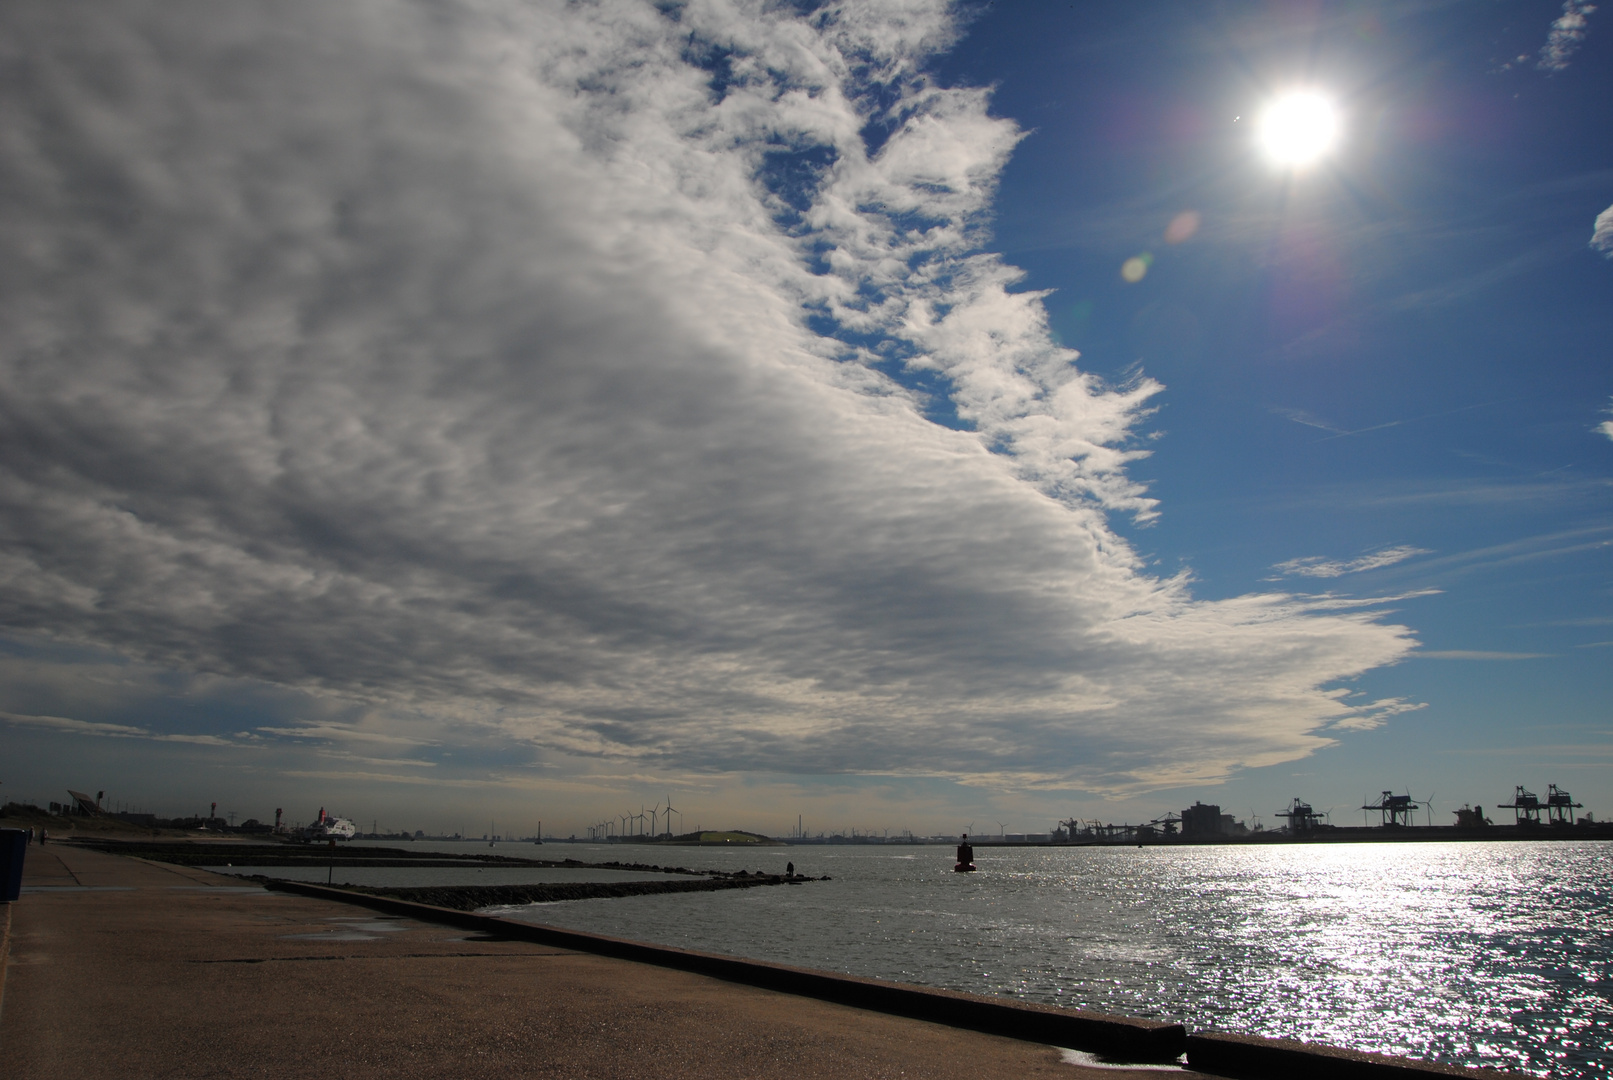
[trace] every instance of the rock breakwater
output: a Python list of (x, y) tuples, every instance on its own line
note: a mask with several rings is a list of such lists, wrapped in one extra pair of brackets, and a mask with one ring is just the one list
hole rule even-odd
[(661, 881), (465, 886), (376, 887), (345, 885), (340, 887), (348, 891), (463, 911), (477, 910), (485, 907), (674, 893), (709, 892), (799, 883), (816, 879), (759, 874), (725, 876), (683, 881)]

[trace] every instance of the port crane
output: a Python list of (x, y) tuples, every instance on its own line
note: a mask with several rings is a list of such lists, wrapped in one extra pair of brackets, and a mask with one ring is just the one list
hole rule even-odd
[(1412, 827), (1414, 812), (1422, 806), (1408, 795), (1395, 795), (1385, 789), (1377, 803), (1366, 804), (1361, 807), (1364, 811), (1380, 811), (1381, 823), (1383, 827)]
[[(1315, 830), (1319, 825), (1324, 815), (1316, 813), (1310, 804), (1303, 802), (1299, 797), (1294, 797), (1289, 807), (1285, 810), (1277, 812), (1274, 816), (1287, 819), (1289, 832), (1296, 835), (1308, 833)], [(1385, 797), (1390, 793), (1384, 792)]]
[(1536, 794), (1527, 790), (1523, 785), (1516, 785), (1514, 801), (1509, 804), (1497, 804), (1500, 809), (1514, 809), (1516, 826), (1541, 825), (1541, 813), (1544, 808)]
[(1573, 802), (1570, 793), (1557, 787), (1556, 783), (1548, 786), (1548, 795), (1545, 806), (1549, 823), (1555, 825), (1574, 825), (1573, 809), (1582, 808), (1583, 804)]
[(1163, 835), (1170, 836), (1176, 835), (1179, 831), (1178, 827), (1181, 821), (1181, 817), (1173, 812), (1169, 812), (1161, 818), (1151, 821), (1147, 825), (1158, 827)]

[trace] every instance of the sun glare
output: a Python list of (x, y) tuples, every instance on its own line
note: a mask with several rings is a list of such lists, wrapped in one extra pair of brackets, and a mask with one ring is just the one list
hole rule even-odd
[(1336, 108), (1328, 98), (1314, 91), (1297, 91), (1283, 95), (1272, 102), (1261, 115), (1257, 130), (1260, 147), (1271, 161), (1277, 165), (1298, 168), (1312, 164), (1321, 158), (1337, 143), (1340, 131), (1340, 120)]

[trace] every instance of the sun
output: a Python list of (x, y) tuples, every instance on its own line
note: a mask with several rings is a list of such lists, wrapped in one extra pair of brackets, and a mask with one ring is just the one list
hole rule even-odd
[(1321, 92), (1306, 90), (1286, 93), (1270, 103), (1260, 116), (1257, 127), (1257, 139), (1261, 149), (1274, 164), (1291, 168), (1302, 168), (1318, 161), (1337, 144), (1341, 129), (1340, 116), (1332, 101)]

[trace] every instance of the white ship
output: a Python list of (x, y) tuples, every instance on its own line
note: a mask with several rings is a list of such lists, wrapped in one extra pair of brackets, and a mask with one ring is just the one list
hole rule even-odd
[(327, 815), (325, 809), (321, 807), (316, 821), (303, 830), (303, 837), (308, 840), (350, 840), (357, 834), (357, 828), (354, 822), (344, 818)]

